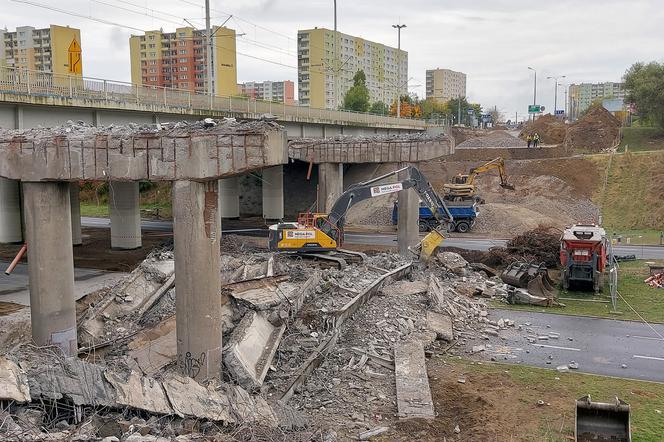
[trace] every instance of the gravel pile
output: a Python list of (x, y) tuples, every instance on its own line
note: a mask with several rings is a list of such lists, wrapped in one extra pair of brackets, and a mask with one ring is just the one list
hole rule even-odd
[(518, 138), (514, 137), (505, 131), (492, 131), (485, 136), (473, 138), (463, 142), (457, 145), (456, 148), (504, 148), (523, 147), (527, 147), (526, 143)]

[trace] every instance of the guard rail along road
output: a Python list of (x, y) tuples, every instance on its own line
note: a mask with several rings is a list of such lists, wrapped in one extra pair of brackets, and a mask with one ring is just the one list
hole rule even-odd
[(117, 109), (200, 116), (211, 116), (216, 117), (231, 116), (250, 119), (255, 119), (265, 114), (270, 114), (276, 117), (278, 121), (321, 122), (336, 124), (419, 130), (424, 130), (427, 126), (426, 120), (402, 118), (348, 111), (322, 109), (230, 96), (217, 96), (169, 88), (142, 85), (110, 80), (55, 74), (38, 71), (5, 67), (0, 67), (0, 102), (63, 106), (84, 108)]

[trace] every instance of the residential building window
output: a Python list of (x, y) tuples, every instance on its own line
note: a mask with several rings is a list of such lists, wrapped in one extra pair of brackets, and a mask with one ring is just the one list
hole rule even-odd
[(180, 50), (179, 53), (180, 54), (182, 55), (187, 54), (187, 50), (186, 49), (184, 50)]

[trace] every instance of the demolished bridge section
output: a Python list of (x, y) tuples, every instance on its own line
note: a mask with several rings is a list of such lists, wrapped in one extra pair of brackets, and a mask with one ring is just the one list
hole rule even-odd
[(233, 176), (241, 173), (287, 163), (286, 132), (276, 123), (264, 121), (244, 122), (224, 121), (209, 127), (202, 122), (147, 126), (140, 127), (136, 125), (99, 127), (71, 123), (63, 127), (22, 130), (0, 130), (0, 177), (25, 181), (68, 181), (91, 180), (136, 181), (208, 180)]

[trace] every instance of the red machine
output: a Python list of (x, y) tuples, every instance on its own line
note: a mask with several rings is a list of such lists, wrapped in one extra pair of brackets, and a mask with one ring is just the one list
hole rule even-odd
[(603, 276), (607, 263), (607, 254), (608, 244), (605, 230), (595, 224), (575, 224), (565, 230), (561, 238), (560, 260), (562, 269), (561, 277), (563, 287), (566, 291), (571, 283), (592, 285), (594, 292), (602, 291), (603, 285)]

